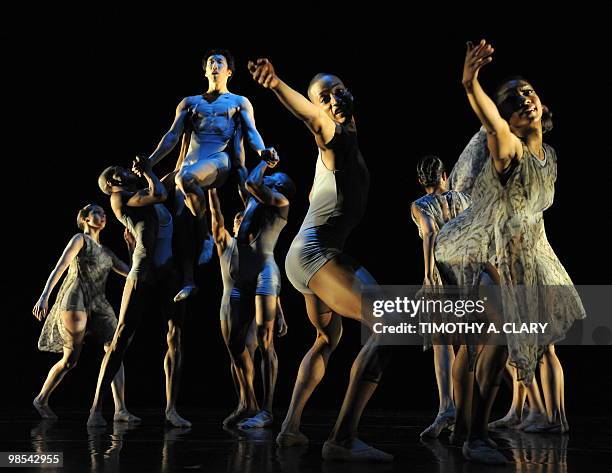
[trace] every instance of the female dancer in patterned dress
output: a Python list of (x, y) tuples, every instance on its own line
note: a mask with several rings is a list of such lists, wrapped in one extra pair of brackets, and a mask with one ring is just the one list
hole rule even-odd
[(523, 79), (513, 79), (505, 82), (491, 101), (478, 82), (478, 72), (482, 66), (492, 61), (493, 48), (483, 40), (477, 45), (468, 44), (463, 74), (463, 84), (472, 107), (487, 132), (487, 144), (490, 155), (474, 182), (471, 207), (443, 227), (436, 241), (435, 256), (438, 269), (445, 284), (475, 287), (481, 284), (498, 284), (501, 295), (501, 317), (507, 323), (544, 322), (549, 323), (546, 334), (513, 334), (507, 336), (507, 346), (485, 345), (476, 357), (469, 355), (464, 345), (458, 354), (453, 371), (454, 380), (467, 377), (468, 368), (476, 369), (476, 381), (473, 385), (468, 438), (463, 447), (464, 455), (469, 459), (491, 463), (506, 461), (487, 441), (487, 422), (508, 354), (512, 365), (516, 367), (518, 379), (530, 384), (538, 361), (550, 351), (549, 345), (563, 338), (575, 320), (586, 317), (581, 301), (568, 275), (549, 244), (544, 230), (543, 213), (553, 202), (556, 173), (556, 156), (554, 150), (542, 141), (547, 118), (540, 100), (531, 85)]
[[(38, 343), (39, 350), (62, 353), (64, 357), (52, 367), (38, 396), (34, 399), (33, 404), (43, 418), (57, 418), (48, 405), (49, 397), (68, 371), (75, 367), (80, 355), (86, 333), (90, 333), (104, 345), (104, 350), (108, 350), (117, 326), (117, 320), (114, 312), (105, 295), (106, 280), (111, 269), (125, 277), (130, 268), (106, 247), (100, 244), (100, 234), (106, 224), (106, 216), (104, 211), (99, 205), (89, 204), (79, 211), (77, 217), (77, 225), (83, 232), (73, 236), (51, 274), (40, 297), (33, 310), (34, 316), (39, 320), (46, 318)], [(125, 403), (124, 387), (125, 383), (123, 365), (112, 382), (112, 388), (115, 405), (114, 420), (128, 422), (141, 420), (128, 412)], [(50, 295), (67, 268), (68, 273), (61, 286), (54, 304), (47, 317)]]

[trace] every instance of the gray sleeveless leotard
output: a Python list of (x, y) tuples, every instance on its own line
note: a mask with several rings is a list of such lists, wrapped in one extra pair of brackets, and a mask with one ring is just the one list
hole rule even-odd
[[(189, 148), (181, 167), (188, 167), (203, 161), (215, 160), (217, 169), (230, 169), (230, 163), (228, 148), (238, 126), (238, 110), (233, 116), (229, 113), (233, 108), (227, 102), (234, 94), (229, 93), (221, 95), (211, 104), (201, 96), (199, 102), (191, 107), (191, 118), (190, 123), (192, 131)], [(217, 187), (222, 183), (218, 183), (213, 186)], [(197, 171), (194, 176), (198, 178)]]
[(369, 186), (369, 173), (358, 146), (356, 134), (339, 125), (334, 136), (327, 146), (336, 153), (337, 170), (328, 170), (322, 160), (320, 151), (317, 161), (309, 208), (301, 228), (292, 243), (285, 260), (285, 266), (287, 277), (298, 291), (305, 293), (313, 293), (308, 287), (309, 281), (316, 272), (331, 259), (343, 252), (344, 243), (351, 231), (360, 221), (365, 211)]
[(290, 206), (278, 207), (263, 204), (250, 197), (237, 238), (236, 249), (238, 253), (238, 269), (231, 297), (238, 298), (243, 294), (267, 295), (276, 296), (280, 295), (281, 283), (280, 271), (274, 259), (274, 249), (280, 233), (286, 224)]
[(153, 274), (159, 273), (160, 269), (170, 266), (172, 261), (172, 242), (173, 224), (171, 215), (163, 204), (155, 204), (154, 206), (134, 207), (126, 207), (120, 219), (126, 228), (133, 234), (136, 241), (136, 246), (132, 258), (132, 266), (128, 278), (136, 278), (140, 280), (146, 280)]
[(238, 254), (236, 250), (236, 238), (232, 237), (219, 258), (221, 274), (223, 285), (223, 292), (220, 310), (220, 320), (227, 320), (230, 312), (230, 303), (232, 291), (234, 287), (238, 265)]

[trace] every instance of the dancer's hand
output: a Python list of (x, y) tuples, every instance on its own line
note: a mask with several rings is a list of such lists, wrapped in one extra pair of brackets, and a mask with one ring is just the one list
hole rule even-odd
[(133, 162), (132, 167), (132, 172), (141, 177), (145, 174), (150, 173), (152, 170), (151, 162), (147, 158), (139, 156), (136, 156)]
[(251, 61), (248, 62), (248, 68), (254, 80), (264, 87), (275, 89), (279, 84), (279, 79), (274, 70), (272, 63), (267, 58), (258, 58), (255, 62)]
[(260, 151), (260, 158), (267, 163), (269, 168), (274, 168), (278, 163), (280, 159), (278, 154), (276, 150), (272, 147), (268, 147)]
[(33, 315), (35, 316), (37, 320), (41, 321), (47, 315), (48, 309), (48, 301), (47, 297), (41, 296), (34, 307), (32, 311)]
[(286, 335), (288, 331), (288, 326), (285, 320), (284, 316), (277, 316), (276, 320), (277, 330), (277, 335), (278, 337), (282, 337)]
[(478, 73), (481, 68), (492, 61), (492, 56), (494, 49), (486, 40), (482, 39), (478, 44), (474, 46), (471, 41), (467, 41), (467, 50), (464, 63), (462, 82), (464, 86), (470, 86), (478, 77)]
[(126, 243), (130, 252), (134, 251), (136, 245), (136, 241), (134, 235), (126, 228), (125, 227), (123, 237), (124, 235), (124, 240)]

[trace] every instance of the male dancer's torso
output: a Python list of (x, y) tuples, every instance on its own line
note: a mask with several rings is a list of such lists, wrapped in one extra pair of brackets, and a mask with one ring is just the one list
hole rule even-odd
[(185, 164), (192, 164), (208, 158), (220, 152), (226, 151), (240, 124), (240, 110), (243, 97), (230, 93), (225, 93), (210, 102), (201, 95), (190, 97), (188, 106), (191, 112), (190, 117), (192, 133), (189, 148), (185, 160)]
[(138, 207), (132, 207), (124, 206), (119, 219), (135, 238), (136, 244), (132, 258), (132, 264), (129, 276), (141, 280), (149, 280), (159, 274), (161, 270), (170, 266), (172, 261), (172, 243), (173, 223), (171, 215), (163, 204), (155, 204), (150, 206)]

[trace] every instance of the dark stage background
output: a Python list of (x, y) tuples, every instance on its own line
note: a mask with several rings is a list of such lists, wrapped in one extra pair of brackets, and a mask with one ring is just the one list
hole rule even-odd
[[(36, 351), (40, 325), (30, 312), (63, 248), (76, 229), (75, 212), (89, 201), (101, 203), (110, 215), (102, 241), (126, 259), (121, 226), (111, 214), (107, 198), (97, 189), (96, 177), (107, 164), (128, 164), (136, 153), (150, 153), (172, 121), (175, 107), (184, 96), (201, 93), (207, 86), (200, 67), (201, 55), (211, 46), (227, 47), (235, 53), (237, 69), (229, 90), (247, 96), (254, 105), (258, 128), (267, 144), (275, 146), (281, 155), (280, 169), (294, 178), (299, 189), (276, 251), (279, 267), (305, 213), (317, 152), (308, 130), (282, 107), (272, 93), (256, 85), (246, 71), (246, 60), (266, 55), (272, 60), (281, 78), (303, 93), (312, 75), (324, 70), (341, 76), (355, 95), (360, 143), (372, 177), (367, 215), (347, 243), (346, 252), (360, 260), (381, 284), (419, 284), (422, 280), (422, 246), (409, 212), (410, 203), (422, 194), (415, 177), (415, 162), (425, 153), (438, 153), (450, 168), (479, 125), (461, 88), (460, 78), (466, 40), (486, 36), (496, 48), (494, 60), (480, 75), (487, 92), (507, 75), (520, 74), (532, 81), (545, 104), (554, 112), (554, 129), (545, 139), (557, 149), (559, 174), (554, 205), (545, 215), (548, 238), (576, 284), (610, 284), (608, 243), (610, 144), (608, 133), (610, 81), (599, 55), (609, 47), (592, 31), (578, 36), (562, 27), (539, 36), (524, 31), (488, 29), (418, 31), (413, 22), (376, 35), (356, 24), (355, 39), (302, 46), (294, 43), (297, 34), (275, 36), (275, 46), (250, 40), (226, 41), (194, 29), (178, 37), (93, 28), (34, 35), (27, 33), (2, 36), (6, 110), (4, 162), (8, 184), (2, 228), (8, 265), (2, 275), (4, 347), (2, 405), (26, 407), (32, 401), (57, 356)], [(235, 405), (228, 358), (220, 336), (218, 314), (221, 286), (217, 257), (197, 272), (201, 293), (194, 299), (185, 334), (185, 363), (180, 405), (231, 408)], [(612, 379), (610, 347), (559, 347), (558, 352), (566, 371), (567, 412), (608, 415)], [(372, 401), (372, 406), (394, 409), (437, 408), (437, 398), (431, 353), (409, 346), (396, 355)], [(137, 334), (126, 360), (127, 401), (136, 414), (138, 406), (163, 406), (164, 323), (152, 312)], [(307, 320), (302, 298), (284, 277), (282, 295), (290, 334), (276, 341), (280, 367), (275, 403), (280, 410), (287, 407), (299, 363), (316, 334)], [(330, 363), (327, 375), (311, 400), (311, 406), (339, 409), (352, 360), (360, 348), (358, 324), (346, 320), (343, 339)], [(70, 373), (52, 397), (52, 406), (89, 407), (103, 349), (88, 342), (76, 370)], [(238, 202), (234, 188), (225, 187), (221, 199), (227, 219), (236, 211)], [(117, 312), (122, 280), (111, 274), (107, 293)], [(160, 176), (174, 166), (175, 152), (156, 168)], [(510, 390), (502, 389), (496, 409), (506, 412)], [(251, 152), (247, 162), (249, 169), (258, 161)]]

